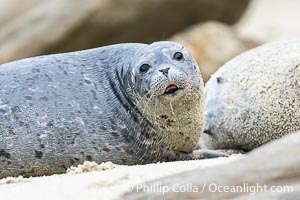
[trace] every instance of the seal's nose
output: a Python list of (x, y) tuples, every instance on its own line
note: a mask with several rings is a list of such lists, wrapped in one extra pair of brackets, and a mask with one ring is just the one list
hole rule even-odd
[(168, 77), (168, 72), (170, 68), (171, 67), (168, 67), (166, 68), (158, 70), (164, 74), (162, 75), (166, 75), (164, 76)]

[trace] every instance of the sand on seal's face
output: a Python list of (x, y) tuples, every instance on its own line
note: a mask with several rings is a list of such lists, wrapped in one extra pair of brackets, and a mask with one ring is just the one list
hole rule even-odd
[[(114, 199), (119, 199), (124, 192), (129, 191), (138, 184), (145, 181), (170, 175), (184, 171), (201, 167), (202, 168), (233, 161), (234, 160), (239, 159), (239, 156), (232, 156), (228, 158), (220, 158), (205, 160), (182, 161), (174, 162), (130, 166), (116, 165), (110, 163), (106, 163), (98, 165), (92, 162), (85, 163), (77, 168), (72, 168), (67, 174), (30, 178), (17, 178), (20, 180), (15, 183), (9, 184), (4, 183), (4, 179), (0, 180), (0, 197), (4, 200), (16, 200), (20, 199), (25, 200), (66, 200), (64, 199), (80, 200), (88, 198), (90, 200), (96, 200), (103, 199), (107, 200)], [(88, 170), (90, 172), (81, 173)]]

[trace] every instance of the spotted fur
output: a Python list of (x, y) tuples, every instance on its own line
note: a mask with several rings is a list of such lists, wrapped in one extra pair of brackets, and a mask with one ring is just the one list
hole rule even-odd
[[(30, 58), (6, 64), (0, 66), (0, 177), (21, 175), (28, 176), (45, 175), (64, 172), (68, 167), (79, 164), (86, 160), (98, 162), (111, 161), (118, 164), (141, 164), (155, 162), (199, 158), (192, 153), (201, 132), (202, 124), (202, 103), (203, 83), (196, 63), (188, 52), (180, 45), (170, 42), (159, 42), (148, 45), (144, 44), (120, 44), (82, 51)], [(185, 88), (179, 93), (169, 97), (162, 95), (166, 86), (172, 83)], [(141, 62), (149, 62), (152, 66), (148, 73), (141, 75), (139, 71)], [(181, 51), (185, 57), (185, 61), (179, 62), (172, 59), (173, 52)], [(170, 68), (169, 78), (162, 74), (159, 70), (166, 66)]]

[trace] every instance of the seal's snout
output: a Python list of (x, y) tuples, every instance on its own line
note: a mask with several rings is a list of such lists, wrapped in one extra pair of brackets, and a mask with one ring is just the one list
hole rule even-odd
[(176, 85), (172, 84), (173, 85), (170, 85), (166, 88), (164, 93), (166, 94), (170, 94), (174, 93), (179, 89)]

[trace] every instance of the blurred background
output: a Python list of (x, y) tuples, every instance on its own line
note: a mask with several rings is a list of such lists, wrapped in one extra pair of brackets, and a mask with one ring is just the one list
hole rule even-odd
[(233, 57), (242, 52), (267, 42), (289, 38), (300, 37), (300, 26), (298, 22), (300, 18), (300, 0), (168, 0), (0, 0), (0, 64), (18, 59), (32, 56), (81, 50), (106, 45), (125, 42), (135, 42), (150, 43), (154, 41), (170, 40), (179, 42), (188, 48), (196, 59), (201, 70), (205, 81), (209, 80), (210, 75), (217, 70), (220, 66)]

